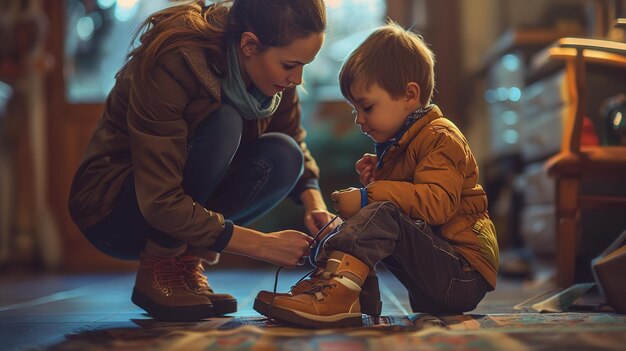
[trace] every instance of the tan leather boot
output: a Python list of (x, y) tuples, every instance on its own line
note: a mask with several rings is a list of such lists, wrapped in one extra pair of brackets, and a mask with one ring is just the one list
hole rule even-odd
[(298, 282), (294, 286), (293, 285), (288, 293), (275, 293), (271, 291), (263, 290), (258, 292), (252, 309), (269, 318), (270, 316), (270, 306), (273, 301), (275, 296), (288, 296), (297, 295), (309, 289), (317, 282), (318, 278), (324, 271), (323, 267), (317, 267), (307, 278)]
[(287, 296), (276, 296), (271, 307), (271, 317), (283, 322), (307, 327), (324, 328), (362, 326), (362, 321), (359, 297), (361, 288), (367, 277), (369, 270), (368, 266), (353, 256), (339, 251), (335, 251), (330, 254), (324, 271), (310, 289), (304, 291), (297, 295)]
[[(310, 274), (308, 278), (300, 281), (293, 286), (289, 292), (285, 293), (274, 293), (271, 291), (262, 290), (257, 295), (253, 307), (255, 311), (269, 318), (271, 317), (271, 312), (270, 307), (275, 296), (290, 296), (297, 295), (311, 288), (317, 281), (319, 277), (324, 271), (323, 267), (319, 267)], [(380, 317), (382, 310), (382, 302), (380, 296), (378, 277), (374, 274), (370, 274), (366, 279), (361, 291), (359, 298), (361, 309), (361, 313), (370, 315), (374, 317)]]
[(213, 313), (213, 306), (209, 298), (187, 283), (178, 257), (161, 257), (148, 254), (144, 252), (140, 257), (140, 266), (138, 270), (131, 300), (135, 304), (143, 309), (156, 319), (167, 321), (191, 321), (211, 317)]
[(201, 259), (197, 257), (185, 255), (178, 258), (179, 266), (182, 270), (185, 282), (191, 288), (197, 293), (208, 297), (213, 305), (213, 315), (221, 315), (229, 313), (233, 313), (237, 311), (237, 301), (231, 294), (225, 294), (215, 293), (209, 283), (207, 278), (204, 274), (204, 267)]

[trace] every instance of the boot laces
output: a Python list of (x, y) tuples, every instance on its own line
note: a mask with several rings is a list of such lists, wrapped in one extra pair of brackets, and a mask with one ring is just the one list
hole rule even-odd
[(146, 259), (146, 265), (153, 265), (154, 283), (155, 287), (171, 293), (174, 288), (185, 288), (186, 286), (180, 273), (176, 258), (171, 258)]
[[(324, 267), (317, 267), (307, 273), (303, 276), (292, 286), (290, 290), (293, 290), (298, 284), (304, 280), (309, 280), (309, 281), (313, 278), (321, 276), (324, 272)], [(310, 279), (305, 279), (308, 278)]]
[[(282, 266), (276, 270), (273, 291), (274, 294), (268, 310), (268, 318), (272, 318), (271, 308), (273, 304), (276, 297), (278, 280), (280, 272), (284, 267)], [(320, 268), (321, 270), (320, 274), (324, 273), (323, 272), (323, 267), (318, 267), (312, 256), (309, 256), (309, 262), (316, 268), (299, 279), (296, 285), (309, 276), (314, 277)], [(316, 240), (326, 228), (336, 220), (340, 215), (335, 215), (332, 219), (321, 228), (312, 239), (311, 245), (308, 248), (313, 249), (317, 244)]]
[(185, 280), (189, 283), (195, 288), (199, 290), (207, 290), (212, 293), (213, 291), (208, 282), (208, 278), (204, 274), (204, 267), (202, 264), (200, 259), (194, 256), (179, 256), (178, 259), (179, 267), (183, 274), (186, 279)]
[(325, 294), (326, 289), (331, 289), (337, 287), (337, 283), (332, 281), (333, 278), (343, 278), (343, 275), (335, 273), (329, 272), (324, 272), (321, 276), (319, 280), (312, 285), (308, 290), (304, 291), (304, 293), (316, 295), (319, 293)]
[[(308, 248), (313, 249), (317, 244), (316, 240), (322, 233), (325, 229), (337, 219), (339, 218), (339, 215), (335, 215), (332, 219), (319, 229), (315, 236), (313, 236), (311, 244)], [(319, 268), (322, 268), (323, 273), (323, 267), (318, 267), (312, 256), (309, 256), (309, 261), (312, 266), (316, 267), (314, 270), (308, 273), (299, 280), (296, 285), (308, 276), (311, 275), (311, 277), (316, 276), (311, 274), (312, 272), (313, 274), (317, 273)], [(285, 267), (281, 266), (277, 270), (275, 274), (274, 287), (273, 291), (276, 296), (277, 289), (278, 279), (280, 271)], [(293, 285), (292, 288), (293, 290)]]

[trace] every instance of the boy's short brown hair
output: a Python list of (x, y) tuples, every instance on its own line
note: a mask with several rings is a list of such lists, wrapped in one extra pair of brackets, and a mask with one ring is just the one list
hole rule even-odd
[(371, 84), (375, 83), (390, 94), (391, 98), (398, 99), (404, 96), (406, 87), (409, 82), (416, 82), (420, 87), (420, 102), (424, 105), (428, 105), (431, 100), (435, 84), (434, 75), (434, 55), (425, 43), (420, 35), (404, 29), (392, 22), (377, 29), (356, 49), (352, 52), (343, 65), (339, 76), (341, 93), (349, 100), (353, 101), (352, 89), (354, 84), (365, 84), (366, 90)]

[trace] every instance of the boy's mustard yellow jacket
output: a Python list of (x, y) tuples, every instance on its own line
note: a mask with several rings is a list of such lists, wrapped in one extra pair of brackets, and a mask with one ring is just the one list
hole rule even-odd
[(487, 210), (487, 197), (483, 189), (478, 183), (479, 170), (476, 161), (463, 134), (452, 122), (444, 117), (436, 105), (427, 114), (415, 122), (403, 135), (398, 142), (392, 145), (383, 156), (381, 169), (377, 169), (376, 180), (367, 186), (368, 202), (385, 201), (392, 201), (413, 219), (421, 219), (431, 226), (440, 226), (442, 236), (477, 270), (482, 274), (491, 286), (495, 288), (498, 259), (497, 244), (494, 231), (487, 235), (487, 242), (480, 240), (478, 233), (481, 228), (476, 228), (475, 224), (489, 218)]

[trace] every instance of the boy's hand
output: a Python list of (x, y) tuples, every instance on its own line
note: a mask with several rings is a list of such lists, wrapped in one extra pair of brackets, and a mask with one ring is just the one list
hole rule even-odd
[(362, 158), (357, 161), (355, 167), (356, 171), (359, 175), (359, 181), (365, 186), (375, 180), (376, 166), (378, 161), (376, 155), (367, 153), (362, 156)]
[(352, 187), (345, 189), (336, 191), (331, 194), (331, 198), (334, 203), (334, 207), (337, 212), (342, 219), (346, 219), (350, 218), (356, 214), (360, 210), (361, 206), (361, 189)]

